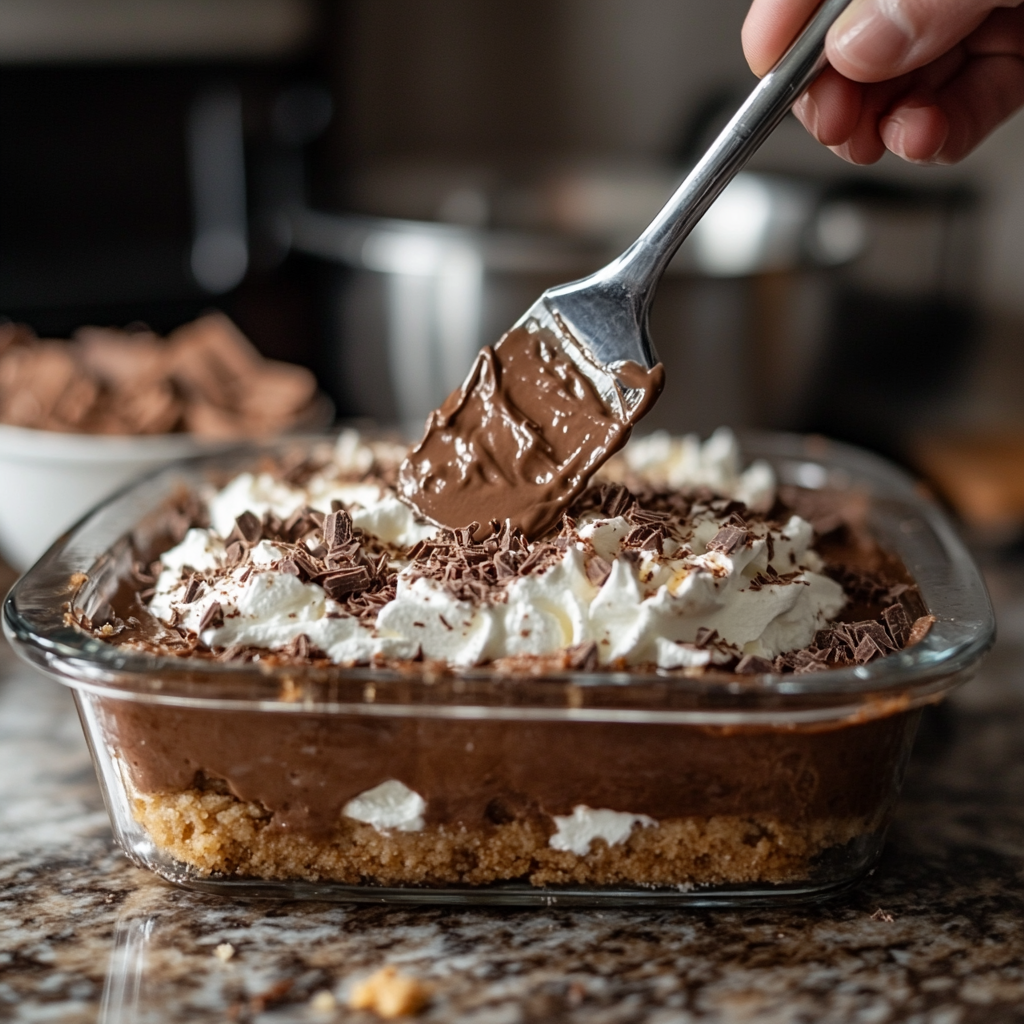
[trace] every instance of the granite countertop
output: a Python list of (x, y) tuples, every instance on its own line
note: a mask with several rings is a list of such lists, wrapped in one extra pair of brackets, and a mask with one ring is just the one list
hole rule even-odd
[[(883, 862), (861, 889), (824, 906), (766, 911), (484, 910), (421, 909), (262, 902), (231, 902), (174, 889), (133, 866), (115, 849), (69, 692), (0, 653), (0, 1020), (65, 1022), (290, 1021), (371, 1020), (368, 1014), (319, 1009), (312, 996), (329, 989), (340, 1002), (353, 982), (387, 962), (434, 985), (435, 995), (420, 1019), (498, 1024), (556, 1019), (595, 1022), (835, 1022), (941, 1024), (1024, 1022), (1024, 568), (1000, 568), (989, 575), (1000, 618), (1001, 638), (979, 679), (927, 714)], [(225, 963), (213, 951), (224, 942), (236, 951)]]

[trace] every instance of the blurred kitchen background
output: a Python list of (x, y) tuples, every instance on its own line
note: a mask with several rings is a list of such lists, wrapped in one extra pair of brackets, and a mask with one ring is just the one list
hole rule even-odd
[[(67, 336), (80, 325), (146, 323), (163, 332), (213, 306), (229, 313), (264, 353), (311, 367), (343, 418), (369, 417), (413, 432), (464, 374), (480, 345), (493, 342), (545, 286), (583, 275), (609, 259), (641, 230), (752, 86), (738, 35), (749, 0), (106, 0), (0, 0), (0, 316), (28, 323), (42, 335)], [(720, 424), (820, 432), (875, 448), (924, 472), (973, 527), (989, 536), (1011, 537), (1024, 521), (1024, 117), (1017, 117), (956, 168), (919, 168), (888, 158), (872, 168), (852, 168), (814, 143), (790, 117), (686, 242), (660, 288), (651, 326), (669, 383), (647, 426), (707, 432)]]

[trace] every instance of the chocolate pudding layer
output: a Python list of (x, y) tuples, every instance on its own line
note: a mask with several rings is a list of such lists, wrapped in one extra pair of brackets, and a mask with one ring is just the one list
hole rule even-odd
[(350, 800), (392, 778), (419, 794), (427, 804), (421, 815), (428, 825), (477, 828), (519, 817), (569, 815), (577, 804), (617, 809), (656, 818), (764, 815), (792, 825), (816, 818), (870, 818), (885, 799), (884, 782), (902, 755), (907, 726), (902, 715), (811, 731), (703, 728), (658, 724), (466, 721), (423, 719), (349, 718), (345, 716), (202, 711), (133, 704), (116, 710), (116, 743), (138, 789), (149, 792), (218, 785), (238, 799), (263, 805), (282, 829), (311, 836), (330, 836)]

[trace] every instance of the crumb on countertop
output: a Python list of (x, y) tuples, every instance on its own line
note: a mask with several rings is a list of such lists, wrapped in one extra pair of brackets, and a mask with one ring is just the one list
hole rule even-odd
[(236, 949), (229, 943), (220, 943), (214, 950), (214, 955), (223, 962), (229, 961), (235, 955)]
[(337, 1006), (337, 1001), (333, 993), (327, 989), (316, 992), (312, 997), (309, 1004), (312, 1011), (319, 1014), (332, 1012)]
[(389, 965), (382, 968), (355, 986), (348, 1000), (349, 1007), (356, 1010), (367, 1009), (386, 1019), (415, 1014), (425, 1005), (431, 994), (431, 987), (419, 980), (399, 973), (396, 967)]

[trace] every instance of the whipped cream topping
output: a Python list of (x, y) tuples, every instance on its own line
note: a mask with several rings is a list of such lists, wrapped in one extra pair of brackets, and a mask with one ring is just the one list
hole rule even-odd
[(752, 512), (767, 513), (775, 501), (776, 483), (772, 467), (765, 460), (756, 460), (743, 470), (738, 440), (729, 428), (722, 427), (717, 430), (703, 444), (696, 433), (674, 438), (665, 430), (656, 431), (645, 437), (632, 440), (623, 451), (622, 458), (629, 470), (654, 483), (677, 489), (706, 487), (719, 496), (743, 502)]
[[(462, 549), (467, 565), (494, 558), (511, 569), (485, 577), (492, 582), (461, 584), (450, 566), (427, 570), (423, 552), (456, 541), (420, 519), (379, 478), (365, 477), (376, 455), (350, 434), (341, 435), (334, 466), (298, 485), (267, 474), (243, 473), (207, 500), (211, 528), (189, 530), (180, 544), (164, 554), (149, 611), (168, 625), (194, 633), (207, 648), (284, 648), (305, 640), (339, 665), (423, 656), (463, 668), (510, 657), (550, 655), (564, 649), (591, 648), (590, 665), (621, 667), (656, 664), (659, 668), (695, 671), (748, 656), (768, 659), (806, 646), (846, 602), (841, 586), (823, 573), (810, 524), (795, 515), (777, 523), (762, 516), (776, 500), (774, 474), (764, 462), (742, 470), (734, 436), (720, 429), (706, 443), (656, 434), (629, 445), (622, 456), (631, 472), (679, 492), (698, 490), (691, 499), (666, 511), (641, 507), (620, 487), (613, 497), (565, 520), (559, 537), (529, 545), (521, 539), (502, 553), (497, 542)], [(262, 539), (249, 545), (243, 561), (232, 565), (229, 550), (237, 516), (270, 513), (283, 519), (305, 507), (324, 513), (346, 509), (357, 538), (376, 557), (385, 550), (390, 583), (378, 606), (358, 613), (297, 570), (288, 544)], [(320, 534), (302, 541), (313, 552)]]
[[(697, 505), (692, 522), (681, 534), (663, 542), (663, 551), (627, 549), (623, 542), (634, 527), (622, 517), (594, 519), (570, 535), (568, 546), (547, 569), (516, 579), (507, 588), (504, 602), (484, 603), (457, 599), (438, 581), (415, 576), (415, 566), (400, 572), (396, 599), (382, 610), (376, 623), (380, 635), (418, 641), (424, 656), (464, 667), (507, 656), (547, 654), (566, 647), (594, 642), (599, 665), (656, 663), (664, 669), (707, 664), (716, 652), (689, 650), (702, 631), (712, 631), (741, 654), (767, 658), (809, 644), (815, 635), (846, 603), (840, 585), (820, 573), (821, 560), (811, 548), (812, 527), (794, 515), (777, 531), (764, 524), (751, 525), (747, 541), (730, 553), (708, 547), (731, 520)], [(595, 554), (611, 565), (606, 580), (598, 586), (587, 566)]]
[(424, 521), (390, 489), (371, 479), (362, 479), (371, 469), (376, 459), (400, 460), (405, 450), (402, 446), (378, 443), (371, 447), (361, 442), (357, 431), (345, 430), (340, 435), (334, 449), (334, 456), (329, 472), (316, 473), (300, 487), (267, 473), (242, 473), (222, 489), (205, 495), (212, 529), (223, 538), (230, 533), (238, 516), (248, 511), (260, 517), (269, 511), (284, 518), (303, 505), (325, 513), (331, 512), (334, 500), (349, 510), (355, 526), (375, 536), (385, 544), (402, 549), (435, 535), (438, 527)]
[(221, 536), (228, 536), (238, 515), (249, 511), (260, 517), (269, 511), (283, 518), (304, 505), (325, 513), (330, 511), (334, 500), (350, 511), (354, 525), (389, 545), (402, 549), (436, 534), (437, 527), (422, 520), (392, 492), (375, 483), (335, 482), (317, 476), (303, 489), (280, 481), (268, 473), (242, 473), (222, 490), (210, 496), (208, 503), (211, 525)]
[[(282, 552), (264, 540), (251, 550), (252, 565), (241, 566), (200, 584), (198, 594), (186, 602), (189, 581), (173, 569), (164, 569), (157, 582), (156, 591), (149, 608), (154, 615), (196, 634), (209, 648), (256, 647), (271, 649), (285, 648), (303, 635), (337, 664), (365, 664), (377, 659), (408, 659), (416, 656), (418, 648), (414, 641), (376, 635), (325, 595), (321, 586), (269, 568), (281, 559)], [(177, 547), (168, 553), (175, 561), (180, 557)], [(220, 614), (211, 618), (212, 609), (219, 608)], [(209, 531), (192, 530), (189, 534), (205, 534)]]
[(636, 826), (657, 827), (657, 822), (649, 816), (605, 809), (594, 809), (582, 804), (574, 807), (571, 816), (553, 816), (557, 831), (549, 838), (549, 846), (557, 850), (572, 852), (579, 856), (588, 855), (594, 839), (602, 839), (610, 846), (619, 845), (627, 840)]

